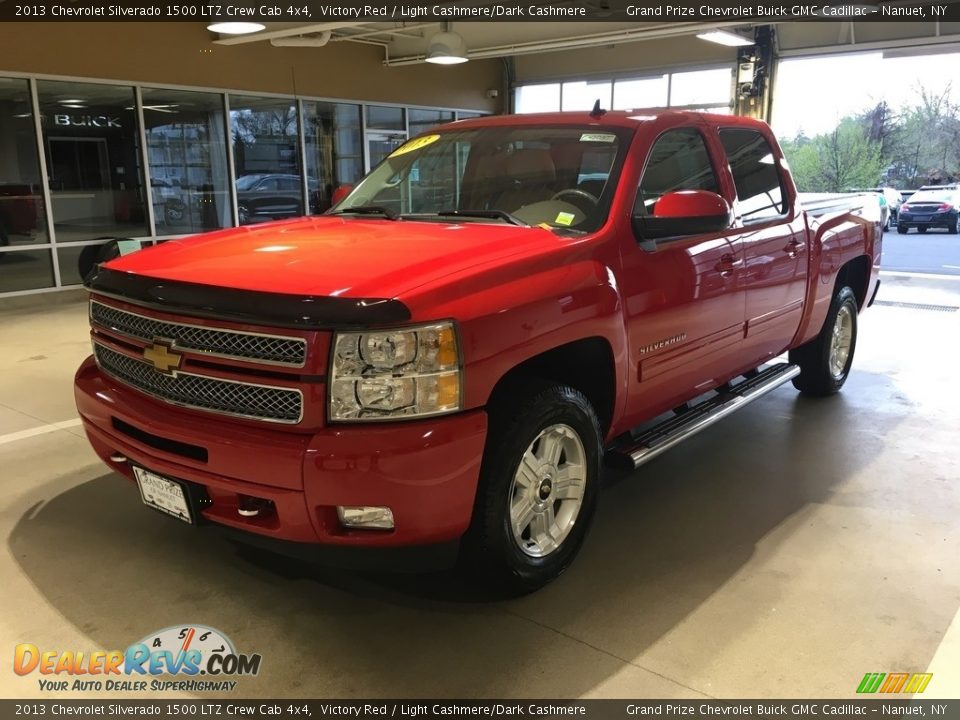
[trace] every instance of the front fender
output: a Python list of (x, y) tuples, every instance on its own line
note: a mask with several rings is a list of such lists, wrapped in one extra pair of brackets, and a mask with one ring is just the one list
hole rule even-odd
[(464, 391), (465, 410), (486, 406), (495, 385), (511, 370), (521, 363), (547, 351), (578, 340), (596, 337), (604, 339), (612, 350), (617, 398), (614, 416), (618, 416), (625, 396), (627, 358), (621, 299), (613, 270), (598, 260), (587, 257), (545, 266), (542, 260), (476, 270), (467, 277), (451, 278), (445, 286), (403, 300), (417, 319), (454, 318), (459, 324), (465, 370)]

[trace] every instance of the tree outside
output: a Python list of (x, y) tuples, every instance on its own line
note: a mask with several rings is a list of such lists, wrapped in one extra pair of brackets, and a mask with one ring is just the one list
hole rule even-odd
[(935, 89), (917, 84), (912, 99), (893, 109), (886, 101), (876, 102), (860, 111), (841, 118), (832, 130), (808, 137), (801, 129), (794, 137), (780, 138), (800, 192), (844, 192), (852, 189), (885, 186), (901, 189), (914, 189), (923, 185), (960, 181), (960, 107), (950, 82)]

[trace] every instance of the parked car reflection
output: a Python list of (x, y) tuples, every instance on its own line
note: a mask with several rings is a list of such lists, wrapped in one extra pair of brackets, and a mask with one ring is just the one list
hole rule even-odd
[[(236, 180), (238, 223), (242, 225), (304, 215), (302, 197), (302, 181), (300, 175), (274, 173), (270, 174), (247, 174)], [(310, 203), (310, 213), (317, 213), (318, 182), (310, 178), (308, 184)]]

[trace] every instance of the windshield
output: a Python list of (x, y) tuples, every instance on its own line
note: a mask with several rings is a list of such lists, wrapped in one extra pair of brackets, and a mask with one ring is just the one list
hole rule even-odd
[(430, 134), (407, 141), (374, 170), (332, 211), (336, 213), (378, 213), (393, 218), (466, 222), (494, 222), (544, 226), (558, 230), (586, 232), (598, 229), (605, 221), (629, 136), (629, 129), (551, 126), (528, 127), (488, 127)]

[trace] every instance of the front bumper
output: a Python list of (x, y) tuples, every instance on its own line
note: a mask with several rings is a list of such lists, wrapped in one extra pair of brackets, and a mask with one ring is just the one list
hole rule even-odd
[[(418, 421), (362, 425), (338, 425), (304, 434), (232, 421), (158, 402), (103, 375), (89, 357), (78, 370), (75, 381), (75, 397), (84, 428), (95, 451), (107, 465), (133, 482), (132, 464), (187, 483), (203, 500), (196, 509), (201, 520), (282, 544), (320, 545), (339, 548), (407, 549), (456, 543), (469, 526), (486, 435), (486, 413), (480, 410)], [(391, 507), (396, 522), (392, 531), (346, 529), (337, 519), (337, 505), (374, 505)], [(262, 517), (244, 517), (238, 511), (241, 495), (271, 501), (276, 510)], [(109, 458), (118, 453), (128, 460), (116, 463)]]

